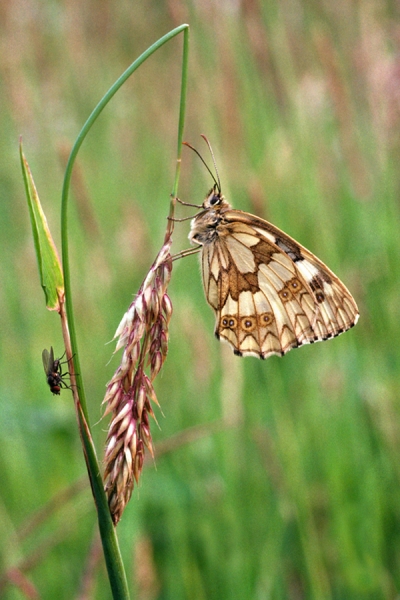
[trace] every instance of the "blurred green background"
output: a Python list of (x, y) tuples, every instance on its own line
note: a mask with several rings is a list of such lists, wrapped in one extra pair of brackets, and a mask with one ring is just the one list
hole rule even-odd
[[(58, 357), (63, 351), (58, 315), (46, 311), (39, 281), (18, 155), (19, 134), (55, 239), (59, 246), (60, 195), (65, 161), (75, 137), (95, 104), (126, 67), (157, 38), (185, 21), (191, 25), (188, 101), (185, 138), (208, 156), (199, 133), (207, 134), (215, 151), (224, 193), (234, 206), (270, 220), (320, 257), (350, 288), (362, 313), (358, 327), (328, 343), (314, 345), (265, 361), (236, 357), (213, 337), (214, 317), (204, 298), (197, 256), (176, 262), (169, 291), (174, 306), (168, 359), (154, 386), (166, 418), (155, 410), (162, 429), (152, 428), (156, 446), (156, 469), (150, 461), (117, 530), (133, 599), (396, 599), (400, 591), (399, 275), (400, 43), (399, 4), (390, 0), (338, 1), (261, 0), (117, 2), (8, 0), (0, 6), (0, 236), (1, 408), (0, 597), (10, 600), (25, 598), (110, 598), (70, 393), (50, 395), (41, 362), (41, 349), (53, 345)], [(162, 242), (175, 166), (182, 46), (179, 36), (145, 63), (106, 108), (81, 150), (75, 172), (70, 227), (72, 283), (82, 367), (92, 423), (99, 421), (105, 386), (119, 363), (108, 343)], [(179, 196), (189, 202), (201, 203), (212, 182), (195, 154), (184, 148)], [(187, 247), (188, 221), (175, 226), (175, 252)], [(108, 423), (94, 425), (95, 442), (101, 457)], [(191, 214), (191, 209), (177, 208), (180, 216)]]

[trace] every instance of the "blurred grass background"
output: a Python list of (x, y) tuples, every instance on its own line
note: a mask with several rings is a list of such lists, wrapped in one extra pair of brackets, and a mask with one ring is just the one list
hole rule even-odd
[[(58, 316), (44, 310), (18, 157), (19, 134), (54, 236), (59, 243), (60, 194), (66, 157), (85, 119), (103, 94), (127, 66), (156, 39), (184, 21), (192, 25), (186, 139), (208, 156), (199, 133), (207, 133), (216, 155), (224, 193), (235, 207), (267, 218), (314, 252), (336, 272), (355, 296), (362, 316), (356, 328), (335, 340), (264, 361), (238, 358), (213, 338), (214, 317), (205, 302), (196, 256), (175, 263), (170, 293), (174, 305), (169, 356), (155, 387), (166, 418), (156, 413), (162, 429), (154, 428), (157, 471), (150, 462), (117, 530), (132, 592), (139, 599), (396, 599), (400, 590), (399, 266), (400, 36), (399, 4), (390, 0), (340, 1), (293, 0), (167, 1), (140, 3), (84, 0), (67, 2), (15, 0), (0, 6), (0, 163), (1, 307), (0, 596), (10, 600), (25, 598), (110, 598), (110, 594), (96, 531), (96, 521), (69, 391), (56, 398), (49, 393), (41, 362), (41, 349), (53, 345), (57, 356), (63, 353)], [(161, 244), (174, 174), (182, 46), (182, 37), (162, 49), (137, 72), (107, 107), (80, 152), (70, 221), (72, 281), (82, 365), (92, 422), (98, 421), (105, 388), (118, 363), (108, 342)], [(185, 148), (179, 197), (200, 204), (212, 183), (197, 157)], [(175, 226), (175, 252), (187, 247), (188, 222)], [(98, 451), (102, 456), (106, 422), (93, 427)]]

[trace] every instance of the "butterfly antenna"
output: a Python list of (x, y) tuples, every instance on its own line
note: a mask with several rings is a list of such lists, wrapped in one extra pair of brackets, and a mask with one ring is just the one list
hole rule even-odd
[(183, 145), (185, 145), (194, 151), (198, 156), (210, 174), (217, 187), (219, 192), (221, 193), (221, 189), (219, 177), (218, 172), (215, 166), (215, 160), (211, 148), (207, 139), (202, 135), (207, 142), (211, 151), (211, 154), (213, 158), (214, 165), (217, 175), (217, 180), (214, 175), (202, 156), (197, 149), (187, 142), (182, 142)]
[[(201, 134), (202, 139), (203, 138), (207, 145), (211, 154), (214, 166), (215, 171), (217, 176), (217, 181), (216, 182), (218, 189), (219, 193), (221, 193), (221, 187), (219, 174), (216, 163), (215, 157), (210, 143), (207, 137), (203, 134)], [(214, 180), (215, 182), (215, 177)]]

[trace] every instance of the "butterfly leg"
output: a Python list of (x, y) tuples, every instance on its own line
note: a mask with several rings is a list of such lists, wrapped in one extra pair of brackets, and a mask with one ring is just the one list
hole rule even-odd
[(171, 256), (172, 261), (174, 261), (181, 258), (195, 254), (199, 252), (201, 248), (200, 247), (193, 248), (189, 248)]
[(183, 201), (177, 197), (176, 196), (175, 200), (181, 204), (181, 205), (186, 206), (195, 207), (193, 208), (201, 209), (203, 208), (202, 205), (200, 205), (184, 202), (186, 201)]
[(184, 218), (177, 218), (168, 216), (167, 219), (168, 221), (177, 222), (182, 222), (193, 219), (193, 216), (189, 216)]

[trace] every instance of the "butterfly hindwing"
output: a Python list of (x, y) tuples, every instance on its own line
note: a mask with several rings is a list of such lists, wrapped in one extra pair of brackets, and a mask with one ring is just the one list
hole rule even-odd
[[(243, 243), (250, 243), (251, 259), (247, 245), (244, 250), (235, 242), (242, 234), (236, 235), (237, 223), (229, 225), (230, 235), (220, 237), (212, 246), (204, 249), (203, 260), (205, 264), (203, 271), (209, 273), (206, 290), (218, 290), (213, 295), (213, 307), (216, 313), (216, 336), (230, 342), (237, 354), (251, 354), (265, 358), (272, 354), (283, 354), (292, 348), (310, 341), (315, 341), (315, 334), (310, 325), (314, 310), (314, 303), (310, 294), (299, 278), (292, 260), (257, 233)], [(221, 266), (218, 272), (207, 267), (211, 264), (220, 264), (217, 258), (219, 254), (229, 255), (226, 268)]]

